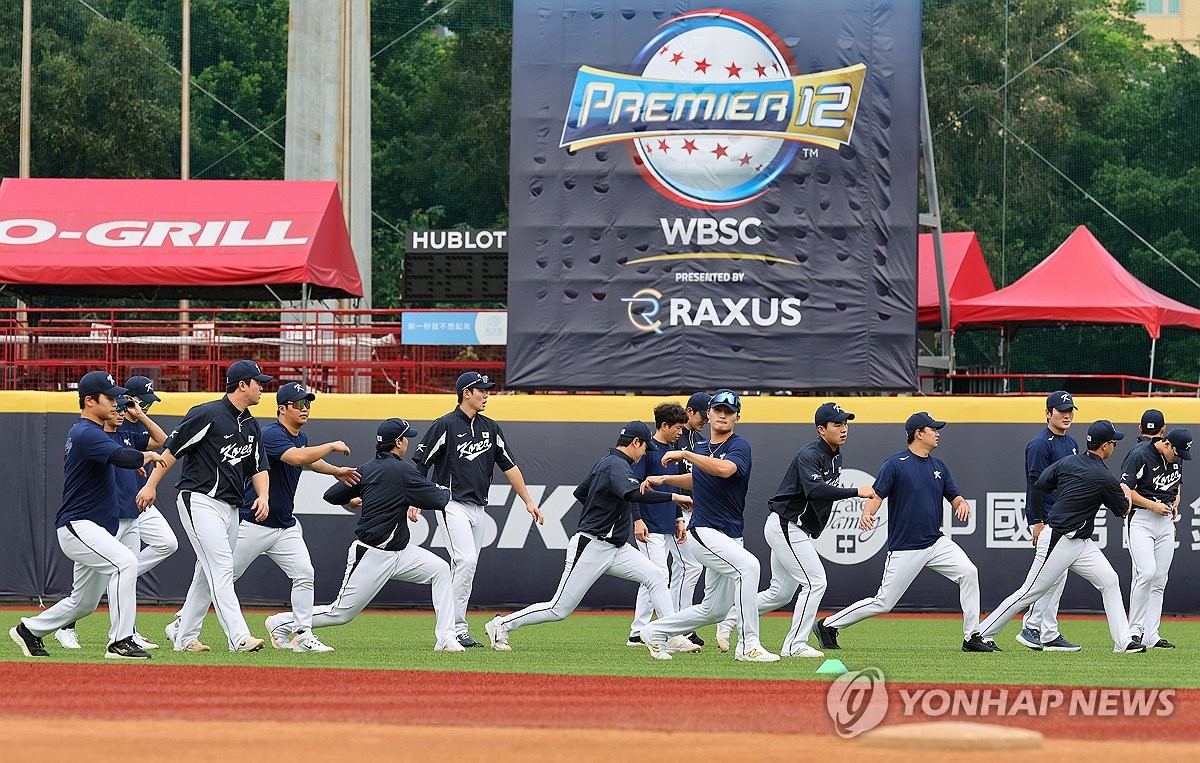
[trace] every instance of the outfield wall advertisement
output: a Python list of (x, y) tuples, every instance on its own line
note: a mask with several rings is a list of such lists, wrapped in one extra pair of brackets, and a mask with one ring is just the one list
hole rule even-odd
[(759, 389), (913, 389), (916, 385), (917, 182), (921, 4), (902, 0), (788, 0), (702, 4), (641, 0), (517, 3), (514, 13), (510, 234), (508, 384), (521, 389), (683, 389), (715, 386), (718, 379), (752, 379)]

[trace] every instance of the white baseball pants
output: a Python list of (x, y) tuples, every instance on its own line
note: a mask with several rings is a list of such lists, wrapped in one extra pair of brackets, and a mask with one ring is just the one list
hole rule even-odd
[(457, 635), (469, 634), (466, 612), (472, 589), (479, 556), (483, 543), (486, 524), (486, 512), (483, 506), (451, 500), (447, 504), (444, 512), (438, 513), (439, 521), (444, 532), (449, 553), (453, 585), (455, 631)]
[(1053, 641), (1061, 635), (1057, 618), (1062, 594), (1065, 587), (1067, 574), (1065, 570), (1061, 577), (1047, 593), (1032, 604), (1024, 615), (1022, 627), (1039, 631), (1040, 639), (1043, 643)]
[(155, 506), (150, 506), (137, 517), (136, 524), (141, 543), (146, 544), (138, 553), (138, 576), (145, 574), (178, 550), (178, 539), (166, 519)]
[(1172, 517), (1160, 515), (1148, 510), (1136, 509), (1131, 517), (1129, 527), (1129, 548), (1133, 563), (1133, 577), (1130, 590), (1129, 615), (1131, 635), (1143, 635), (1143, 643), (1150, 648), (1162, 638), (1159, 632), (1163, 603), (1163, 597), (1170, 567), (1173, 560), (1175, 543), (1175, 525)]
[(700, 603), (687, 607), (667, 617), (653, 621), (642, 632), (643, 641), (662, 645), (671, 636), (689, 633), (703, 626), (719, 622), (734, 607), (737, 612), (737, 626), (741, 635), (738, 645), (738, 655), (756, 648), (762, 649), (759, 637), (757, 594), (760, 569), (757, 559), (743, 547), (742, 539), (731, 538), (713, 528), (690, 528), (689, 533), (695, 559), (708, 570), (704, 596)]
[(967, 640), (973, 632), (979, 629), (979, 586), (977, 569), (961, 548), (946, 536), (941, 536), (934, 544), (925, 549), (893, 551), (887, 553), (881, 585), (876, 595), (859, 601), (824, 619), (825, 626), (841, 629), (871, 617), (891, 611), (922, 569), (929, 568), (957, 584), (960, 592), (960, 604), (964, 618), (964, 636)]
[[(770, 511), (765, 524), (764, 535), (771, 550), (770, 560), (772, 575), (769, 587), (757, 594), (757, 609), (760, 615), (777, 610), (789, 603), (798, 590), (802, 591), (795, 604), (791, 627), (783, 643), (782, 654), (789, 654), (794, 644), (807, 643), (822, 599), (827, 587), (827, 580), (823, 564), (810, 536), (794, 521), (781, 526), (780, 516)], [(719, 627), (733, 630), (736, 626), (736, 611), (731, 610)]]
[[(431, 585), (432, 601), (435, 613), (436, 649), (457, 642), (454, 627), (454, 604), (450, 567), (443, 559), (413, 543), (399, 551), (384, 551), (355, 540), (348, 549), (347, 566), (341, 587), (335, 600), (329, 605), (315, 608), (312, 617), (312, 628), (318, 628), (342, 625), (351, 621), (368, 605), (389, 580), (393, 580)], [(297, 614), (293, 612), (280, 614), (280, 625), (286, 625), (294, 631), (299, 630)]]
[(576, 533), (568, 543), (565, 568), (555, 593), (549, 601), (534, 604), (501, 619), (503, 630), (510, 631), (526, 626), (563, 620), (576, 609), (585, 594), (604, 573), (648, 586), (652, 606), (657, 611), (669, 611), (670, 603), (666, 571), (652, 563), (646, 556), (628, 544), (617, 546), (584, 533)]
[(233, 583), (233, 552), (238, 536), (239, 513), (237, 508), (201, 493), (183, 490), (177, 498), (177, 504), (184, 529), (195, 551), (197, 558), (194, 574), (181, 612), (175, 647), (181, 649), (199, 636), (203, 619), (211, 601), (214, 605), (218, 620), (227, 637), (230, 649), (234, 650), (243, 638), (251, 634), (242, 614)]
[[(673, 607), (676, 612), (694, 604), (695, 592), (704, 568), (695, 558), (693, 551), (696, 544), (690, 537), (682, 541), (674, 541), (673, 536), (668, 539), (667, 549), (671, 558), (672, 570), (669, 583)], [(691, 511), (685, 511), (684, 516), (690, 523)]]
[[(669, 591), (672, 582), (672, 571), (668, 568), (669, 546), (675, 545), (674, 536), (653, 532), (648, 535), (648, 542), (634, 541), (635, 546), (654, 566), (659, 568), (667, 575)], [(649, 623), (656, 610), (652, 604), (649, 586), (641, 585), (638, 589), (634, 617), (630, 630), (630, 634), (640, 634), (642, 628)], [(672, 607), (666, 611), (657, 613), (660, 618), (674, 613), (674, 601), (670, 601)]]
[(1009, 620), (1051, 589), (1066, 570), (1074, 571), (1101, 591), (1105, 611), (1111, 636), (1119, 652), (1128, 644), (1129, 626), (1121, 596), (1118, 576), (1100, 549), (1091, 538), (1081, 539), (1070, 538), (1047, 527), (1038, 538), (1034, 562), (1023, 585), (1001, 603), (977, 629), (984, 639), (993, 639)]
[(59, 544), (65, 554), (75, 562), (73, 587), (69, 596), (36, 616), (21, 620), (35, 636), (45, 636), (94, 612), (102, 595), (111, 583), (109, 644), (133, 635), (136, 612), (137, 557), (128, 547), (102, 527), (88, 520), (73, 520), (57, 530)]

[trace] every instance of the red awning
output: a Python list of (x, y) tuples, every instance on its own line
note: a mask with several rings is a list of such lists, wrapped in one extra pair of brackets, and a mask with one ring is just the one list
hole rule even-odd
[(1090, 324), (1131, 324), (1144, 326), (1152, 338), (1159, 338), (1163, 326), (1180, 326), (1200, 329), (1200, 310), (1159, 294), (1128, 273), (1084, 226), (1079, 226), (1057, 249), (1020, 279), (1009, 286), (989, 294), (960, 302), (954, 308), (952, 324), (996, 324), (1011, 323), (1052, 324), (1068, 322)]
[[(952, 316), (957, 302), (995, 291), (994, 283), (974, 232), (942, 233), (943, 251)], [(923, 328), (939, 328), (941, 324), (940, 303), (935, 265), (932, 234), (920, 234), (919, 240), (918, 285), (918, 323)]]
[(108, 297), (242, 299), (300, 299), (305, 285), (310, 298), (362, 297), (362, 285), (350, 242), (335, 181), (253, 181), (6, 178), (0, 186), (0, 285), (20, 294), (61, 294)]

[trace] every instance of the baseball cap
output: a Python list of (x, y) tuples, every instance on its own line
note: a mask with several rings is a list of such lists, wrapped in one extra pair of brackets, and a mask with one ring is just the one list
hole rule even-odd
[(629, 422), (621, 428), (620, 435), (638, 439), (647, 444), (653, 436), (648, 425), (639, 420), (635, 420)]
[(381, 422), (377, 430), (377, 442), (391, 442), (399, 439), (402, 437), (415, 437), (418, 433), (416, 429), (412, 427), (408, 421), (400, 418), (390, 418)]
[(278, 388), (276, 396), (278, 405), (284, 405), (288, 403), (295, 402), (302, 400), (307, 400), (312, 401), (317, 396), (302, 384), (297, 382), (290, 382)]
[(1087, 441), (1088, 449), (1092, 450), (1110, 441), (1114, 442), (1123, 439), (1124, 434), (1116, 430), (1115, 426), (1108, 420), (1098, 420), (1089, 426), (1087, 434)]
[(231, 386), (236, 384), (241, 381), (253, 379), (263, 383), (271, 381), (273, 377), (262, 373), (261, 369), (256, 362), (249, 360), (239, 360), (229, 366), (227, 372), (227, 386)]
[(709, 410), (719, 406), (728, 408), (736, 413), (740, 413), (741, 407), (740, 397), (734, 392), (728, 389), (718, 389), (712, 396), (709, 401)]
[(908, 435), (911, 436), (918, 430), (924, 428), (929, 427), (939, 430), (945, 426), (947, 422), (935, 420), (928, 412), (918, 412), (910, 416), (906, 421), (905, 428)]
[(1156, 409), (1148, 409), (1142, 414), (1140, 427), (1143, 432), (1147, 432), (1160, 433), (1165, 425), (1165, 420), (1162, 412)]
[(87, 373), (80, 380), (78, 384), (78, 394), (81, 399), (88, 396), (95, 397), (102, 394), (114, 397), (127, 394), (128, 390), (124, 387), (117, 385), (110, 373), (98, 370)]
[(1189, 430), (1182, 428), (1174, 428), (1167, 433), (1166, 438), (1175, 449), (1178, 456), (1183, 460), (1191, 460), (1190, 447), (1192, 443), (1192, 437)]
[(127, 392), (130, 396), (137, 397), (142, 403), (161, 401), (155, 392), (153, 386), (153, 381), (149, 378), (145, 376), (132, 376), (123, 385), (127, 388)]
[(456, 383), (456, 389), (459, 394), (463, 393), (466, 389), (474, 387), (484, 389), (491, 389), (496, 386), (495, 382), (491, 381), (488, 376), (483, 375), (476, 371), (470, 371), (459, 376)]
[(691, 395), (688, 400), (686, 407), (697, 412), (706, 412), (709, 406), (711, 396), (706, 391), (700, 391)]
[(816, 426), (822, 426), (831, 423), (841, 423), (855, 418), (854, 414), (844, 411), (838, 403), (830, 402), (826, 402), (817, 408), (814, 418)]
[(1070, 392), (1063, 390), (1058, 390), (1047, 396), (1046, 403), (1046, 408), (1062, 411), (1077, 410)]

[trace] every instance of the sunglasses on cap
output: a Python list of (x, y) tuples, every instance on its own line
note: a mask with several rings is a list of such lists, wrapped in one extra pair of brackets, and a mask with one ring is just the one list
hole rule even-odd
[(740, 410), (740, 399), (736, 394), (730, 391), (721, 391), (711, 398), (709, 404), (709, 410), (718, 406), (723, 406), (735, 411)]

